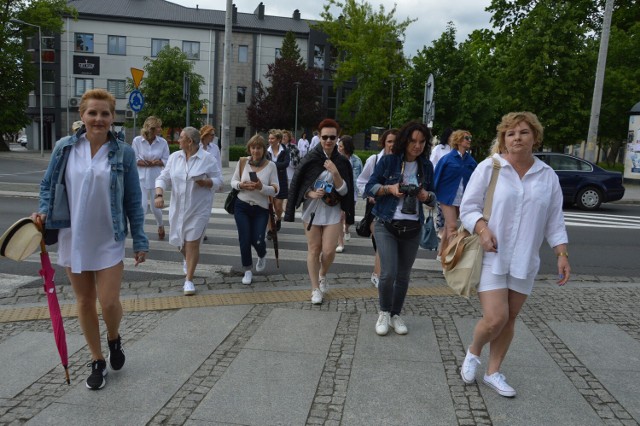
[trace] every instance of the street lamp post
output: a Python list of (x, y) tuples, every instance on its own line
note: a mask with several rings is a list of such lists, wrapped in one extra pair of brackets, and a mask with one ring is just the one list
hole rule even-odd
[(294, 143), (297, 143), (297, 139), (298, 119), (298, 103), (299, 87), (301, 84), (301, 82), (293, 82), (296, 87), (296, 92), (295, 115), (294, 136)]
[(40, 146), (41, 156), (44, 157), (44, 126), (43, 111), (43, 107), (42, 66), (42, 44), (41, 27), (37, 25), (33, 24), (14, 18), (10, 20), (10, 22), (21, 25), (25, 25), (38, 28), (39, 54), (39, 61), (38, 59), (39, 67), (39, 102), (40, 124), (40, 136), (39, 140)]
[(389, 118), (389, 129), (393, 128), (392, 127), (392, 117), (393, 111), (394, 93), (394, 89), (395, 75), (391, 75), (391, 84), (392, 82), (391, 89), (390, 109)]

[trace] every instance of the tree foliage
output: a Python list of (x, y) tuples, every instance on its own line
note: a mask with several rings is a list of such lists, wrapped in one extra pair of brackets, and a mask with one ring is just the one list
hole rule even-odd
[(319, 106), (316, 99), (317, 90), (316, 73), (315, 69), (308, 69), (301, 58), (299, 49), (293, 33), (289, 32), (284, 38), (281, 50), (281, 56), (273, 63), (268, 65), (268, 70), (265, 76), (270, 83), (266, 88), (259, 80), (255, 84), (255, 92), (250, 105), (247, 109), (247, 118), (251, 126), (260, 131), (265, 131), (271, 128), (293, 129), (295, 121), (296, 107), (296, 83), (300, 83), (298, 87), (298, 127), (314, 127), (317, 123), (319, 112)]
[[(340, 90), (346, 82), (357, 81), (356, 85), (339, 109), (338, 116), (342, 126), (348, 132), (358, 132), (373, 125), (384, 126), (388, 123), (390, 109), (392, 82), (397, 91), (402, 85), (402, 78), (406, 64), (402, 51), (402, 45), (406, 28), (413, 21), (409, 19), (399, 22), (395, 17), (396, 10), (395, 5), (388, 13), (381, 4), (376, 12), (367, 1), (360, 2), (353, 0), (327, 0), (321, 13), (322, 21), (317, 24), (317, 28), (328, 35), (328, 40), (338, 53), (338, 60), (333, 78), (336, 91)], [(332, 7), (340, 10), (340, 16), (335, 17), (331, 11)]]
[[(17, 19), (41, 27), (42, 35), (62, 33), (63, 15), (76, 16), (76, 10), (66, 5), (66, 0), (38, 0), (34, 1), (20, 0), (3, 0), (0, 9), (0, 103), (2, 107), (0, 111), (0, 134), (14, 133), (29, 123), (30, 119), (26, 113), (29, 92), (33, 91), (39, 77), (37, 62), (31, 63), (38, 55), (38, 29), (30, 26), (11, 23), (11, 19)], [(26, 37), (34, 37), (36, 49), (34, 59), (27, 50)]]
[[(143, 122), (150, 115), (156, 116), (163, 121), (163, 126), (173, 128), (180, 128), (186, 126), (186, 113), (187, 109), (186, 102), (183, 98), (183, 80), (185, 72), (190, 75), (190, 125), (194, 127), (201, 127), (199, 115), (205, 101), (201, 100), (201, 87), (204, 83), (204, 77), (194, 72), (194, 63), (188, 59), (186, 54), (177, 47), (165, 46), (158, 54), (156, 58), (144, 57), (147, 63), (144, 67), (145, 75), (139, 88), (145, 99), (144, 107), (137, 117)], [(130, 90), (133, 84), (129, 78)]]

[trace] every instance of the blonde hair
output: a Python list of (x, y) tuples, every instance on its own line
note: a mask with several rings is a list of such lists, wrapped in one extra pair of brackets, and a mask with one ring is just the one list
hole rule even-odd
[(282, 132), (278, 129), (272, 129), (268, 131), (269, 135), (273, 135), (278, 141), (281, 141), (282, 139)]
[(263, 159), (266, 155), (267, 151), (267, 143), (263, 137), (259, 134), (256, 134), (250, 138), (246, 145), (246, 150), (249, 155), (251, 154), (249, 149), (253, 146), (263, 147)]
[(115, 112), (116, 102), (115, 98), (111, 93), (104, 89), (99, 88), (97, 89), (92, 89), (87, 91), (82, 95), (81, 100), (79, 106), (79, 112), (81, 117), (87, 109), (87, 105), (89, 100), (100, 100), (107, 101), (111, 113), (115, 118)]
[(507, 152), (505, 140), (505, 136), (507, 131), (513, 128), (522, 122), (526, 123), (532, 130), (534, 138), (534, 142), (533, 149), (537, 148), (542, 145), (543, 135), (543, 128), (537, 116), (533, 113), (525, 111), (526, 112), (511, 112), (503, 116), (501, 122), (496, 126), (497, 132), (496, 140), (491, 149), (491, 153), (492, 155), (496, 153), (501, 154)]
[(449, 137), (448, 142), (452, 149), (453, 149), (457, 150), (459, 146), (462, 142), (465, 136), (471, 136), (470, 132), (466, 130), (457, 130), (453, 132), (452, 132), (450, 136)]
[(162, 127), (162, 120), (154, 116), (149, 116), (144, 122), (144, 123), (141, 129), (141, 135), (147, 140), (149, 140), (150, 136), (151, 129), (158, 127)]
[(205, 137), (207, 135), (211, 133), (213, 133), (215, 136), (216, 128), (210, 125), (204, 125), (200, 130), (200, 135), (201, 139)]
[(289, 143), (293, 142), (293, 136), (292, 132), (291, 132), (287, 130), (283, 130), (282, 133), (284, 139), (284, 135), (287, 135), (288, 137)]

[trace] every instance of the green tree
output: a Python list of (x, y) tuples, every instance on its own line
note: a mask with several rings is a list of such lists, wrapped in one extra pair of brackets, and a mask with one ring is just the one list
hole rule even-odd
[(36, 47), (37, 45), (38, 28), (11, 23), (11, 19), (18, 19), (31, 24), (40, 26), (42, 34), (58, 34), (62, 32), (63, 22), (62, 16), (66, 14), (75, 17), (77, 13), (74, 8), (67, 6), (66, 0), (38, 0), (34, 1), (20, 0), (4, 0), (0, 9), (0, 103), (2, 107), (0, 111), (0, 134), (14, 133), (29, 123), (30, 119), (26, 114), (28, 95), (34, 88), (39, 78), (36, 64), (32, 63), (34, 58), (27, 52), (26, 37), (34, 37)]
[(294, 34), (289, 31), (284, 38), (281, 50), (281, 56), (272, 64), (268, 64), (268, 70), (265, 76), (270, 83), (266, 88), (259, 80), (255, 84), (255, 92), (250, 105), (247, 109), (247, 118), (252, 127), (260, 131), (265, 131), (271, 128), (292, 129), (295, 123), (296, 103), (296, 83), (300, 83), (298, 87), (298, 121), (299, 127), (311, 127), (317, 124), (319, 109), (316, 99), (317, 90), (316, 71), (306, 67), (301, 57)]
[[(396, 90), (400, 89), (401, 78), (407, 65), (402, 52), (402, 44), (406, 28), (413, 20), (409, 19), (399, 22), (395, 17), (396, 10), (395, 5), (388, 13), (381, 4), (376, 12), (367, 1), (360, 2), (353, 0), (327, 0), (321, 13), (322, 21), (317, 24), (318, 29), (328, 35), (328, 40), (338, 53), (335, 71), (333, 78), (336, 91), (340, 90), (347, 82), (355, 81), (356, 85), (339, 108), (338, 118), (346, 132), (356, 132), (374, 125), (387, 125), (388, 119), (392, 81)], [(339, 17), (334, 16), (330, 9), (337, 9), (341, 12)]]
[[(145, 99), (145, 104), (138, 116), (141, 122), (151, 115), (159, 117), (163, 122), (163, 126), (174, 128), (180, 128), (186, 126), (186, 102), (183, 98), (183, 77), (185, 73), (190, 74), (190, 125), (194, 127), (201, 127), (200, 114), (204, 101), (200, 99), (201, 93), (201, 87), (204, 83), (204, 78), (193, 71), (194, 63), (187, 58), (186, 54), (177, 47), (166, 46), (158, 54), (156, 58), (145, 57), (144, 60), (148, 62), (144, 67), (146, 75), (142, 81), (139, 88)], [(129, 78), (129, 89), (132, 89), (132, 83)]]

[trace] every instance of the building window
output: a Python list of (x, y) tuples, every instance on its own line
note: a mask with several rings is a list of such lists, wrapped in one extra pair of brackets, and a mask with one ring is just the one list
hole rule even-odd
[(75, 96), (77, 97), (81, 97), (86, 91), (94, 89), (93, 88), (93, 79), (77, 78), (75, 80)]
[(246, 87), (239, 87), (241, 86), (237, 87), (237, 103), (245, 103), (246, 95)]
[(164, 47), (169, 46), (169, 40), (167, 39), (152, 39), (151, 42), (151, 56), (153, 57), (157, 57), (159, 53)]
[(107, 80), (107, 90), (111, 93), (118, 99), (126, 99), (126, 80)]
[(200, 52), (200, 44), (199, 42), (187, 41), (183, 41), (182, 51), (186, 54), (188, 59), (195, 60), (199, 60)]
[(113, 55), (126, 55), (126, 36), (116, 36), (108, 35), (108, 54)]
[(238, 49), (238, 62), (240, 63), (244, 63), (248, 62), (248, 46), (246, 45), (240, 45)]
[(54, 37), (46, 36), (42, 36), (42, 54), (41, 58), (43, 63), (51, 63), (55, 62), (55, 41)]
[(236, 127), (235, 134), (236, 144), (244, 144), (245, 142), (245, 127)]
[(282, 56), (281, 52), (281, 48), (275, 48), (275, 59), (280, 59)]
[(94, 53), (94, 35), (86, 33), (75, 33), (75, 52)]
[(43, 83), (42, 81), (43, 96), (42, 100), (43, 104), (43, 107), (51, 108), (55, 107), (55, 75), (54, 70), (48, 69), (44, 69), (42, 75)]
[(323, 45), (314, 45), (314, 67), (320, 69), (324, 69), (325, 61), (325, 46)]

